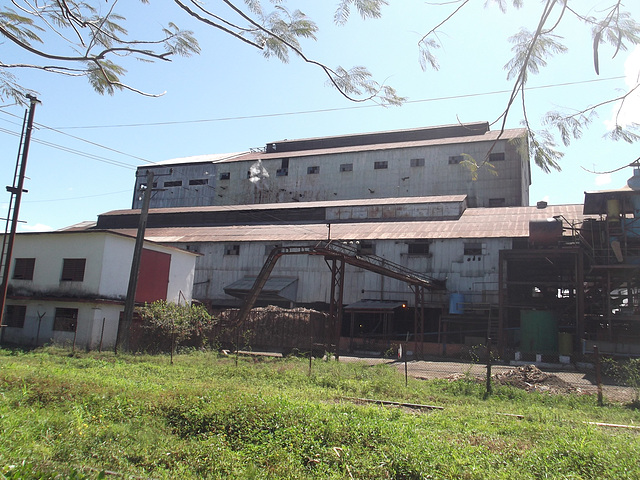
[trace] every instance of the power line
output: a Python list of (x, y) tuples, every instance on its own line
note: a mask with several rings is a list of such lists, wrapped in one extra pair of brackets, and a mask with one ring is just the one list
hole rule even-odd
[[(224, 117), (209, 119), (158, 122), (146, 123), (104, 125), (74, 126), (67, 126), (57, 127), (58, 130), (113, 128), (122, 128), (145, 127), (176, 125), (232, 121), (297, 115), (323, 113), (351, 110), (370, 108), (379, 108), (383, 106), (377, 104), (370, 104), (366, 105), (354, 105), (347, 107), (275, 113), (232, 117)], [(511, 93), (512, 89), (487, 92), (475, 93), (406, 101), (405, 104), (414, 104), (467, 98)], [(624, 79), (624, 76), (613, 77), (598, 79), (551, 84), (526, 88), (527, 91), (560, 87), (569, 86), (614, 80)]]

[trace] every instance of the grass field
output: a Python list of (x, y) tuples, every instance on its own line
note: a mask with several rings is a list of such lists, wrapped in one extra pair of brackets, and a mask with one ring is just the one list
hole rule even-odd
[[(0, 349), (0, 477), (14, 479), (47, 478), (252, 479), (640, 479), (640, 429), (596, 426), (590, 421), (640, 427), (640, 411), (611, 402), (600, 408), (593, 396), (529, 393), (509, 387), (497, 386), (488, 398), (483, 385), (470, 380), (408, 380), (391, 367), (317, 360), (299, 359), (236, 359), (198, 352), (175, 357), (173, 366), (166, 356), (135, 356), (91, 353), (71, 355), (67, 350), (47, 349), (29, 353)], [(363, 398), (438, 406), (443, 409), (417, 409), (362, 403), (352, 399)]]

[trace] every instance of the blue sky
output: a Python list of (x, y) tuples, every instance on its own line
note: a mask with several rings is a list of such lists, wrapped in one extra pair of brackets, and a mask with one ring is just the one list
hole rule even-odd
[[(352, 104), (328, 85), (321, 71), (292, 57), (289, 64), (262, 57), (261, 53), (221, 33), (190, 22), (175, 9), (128, 3), (123, 11), (133, 32), (139, 26), (149, 31), (172, 18), (178, 25), (194, 29), (202, 45), (202, 55), (161, 64), (130, 63), (126, 82), (146, 92), (166, 94), (155, 99), (124, 91), (111, 96), (100, 96), (83, 80), (30, 71), (18, 72), (21, 83), (39, 92), (35, 131), (28, 161), (26, 193), (21, 209), (20, 231), (55, 229), (97, 217), (101, 212), (130, 207), (136, 165), (193, 155), (243, 151), (276, 140), (390, 130), (496, 119), (502, 110), (511, 87), (503, 67), (509, 59), (511, 46), (506, 39), (521, 26), (535, 28), (537, 4), (528, 3), (528, 10), (501, 14), (496, 7), (483, 8), (484, 1), (473, 2), (438, 33), (444, 47), (439, 52), (440, 70), (423, 72), (419, 66), (417, 40), (452, 11), (452, 5), (436, 6), (413, 0), (391, 1), (381, 19), (362, 21), (355, 15), (345, 27), (332, 26), (333, 3), (300, 1), (297, 5), (320, 25), (317, 43), (303, 42), (306, 54), (331, 66), (367, 65), (377, 79), (395, 87), (409, 101), (401, 107), (383, 108), (372, 103)], [(602, 50), (600, 76), (594, 73), (589, 31), (569, 21), (562, 31), (570, 52), (550, 60), (548, 68), (529, 80), (528, 115), (535, 128), (546, 111), (560, 108), (579, 109), (615, 96), (625, 87), (625, 76), (636, 78), (640, 69), (640, 49), (620, 53), (612, 60), (613, 49)], [(603, 140), (613, 109), (606, 106), (580, 140), (563, 149), (562, 172), (543, 173), (534, 166), (530, 203), (545, 200), (553, 204), (582, 203), (584, 191), (621, 187), (633, 172), (628, 168), (610, 175), (595, 175), (584, 170), (609, 171), (627, 164), (639, 157), (638, 146)], [(0, 149), (3, 165), (1, 183), (12, 184), (24, 108), (5, 104), (0, 110)], [(3, 61), (29, 61), (26, 56), (5, 43), (3, 47)], [(640, 123), (640, 104), (627, 104), (626, 121)], [(519, 128), (523, 111), (516, 107), (510, 115), (507, 128)], [(0, 205), (4, 214), (10, 195), (5, 192)], [(609, 4), (595, 1), (589, 3), (595, 11)], [(640, 4), (631, 5), (635, 19), (640, 18)]]

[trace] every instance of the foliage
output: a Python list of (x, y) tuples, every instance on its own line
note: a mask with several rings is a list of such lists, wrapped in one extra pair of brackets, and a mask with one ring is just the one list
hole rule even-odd
[[(527, 114), (526, 87), (531, 75), (537, 74), (547, 66), (549, 59), (568, 52), (561, 30), (566, 26), (567, 35), (576, 36), (576, 29), (570, 22), (575, 21), (586, 29), (593, 42), (585, 44), (585, 49), (591, 50), (594, 70), (599, 75), (601, 52), (606, 47), (613, 48), (613, 57), (633, 46), (640, 44), (640, 24), (631, 17), (621, 0), (617, 0), (600, 9), (589, 2), (574, 0), (545, 0), (540, 3), (536, 28), (532, 30), (521, 28), (508, 39), (513, 45), (513, 56), (505, 65), (508, 80), (512, 81), (512, 91), (505, 107), (492, 123), (504, 130), (508, 118), (517, 99), (522, 106), (524, 119), (523, 124), (527, 128), (530, 154), (534, 161), (543, 171), (560, 170), (559, 160), (564, 156), (556, 147), (554, 131), (566, 146), (573, 140), (581, 137), (583, 129), (593, 121), (598, 109), (606, 105), (617, 104), (618, 114), (626, 99), (640, 88), (640, 79), (621, 95), (595, 104), (587, 105), (582, 111), (565, 113), (554, 111), (545, 115), (541, 122), (548, 127), (534, 132)], [(454, 10), (442, 21), (424, 35), (418, 43), (421, 68), (439, 69), (436, 51), (443, 46), (441, 42), (443, 26), (464, 14), (464, 8), (470, 4), (470, 0), (460, 1), (441, 4)], [(615, 127), (604, 137), (631, 142), (637, 140), (640, 126), (636, 124), (624, 125), (618, 122), (617, 115)], [(515, 9), (523, 8), (523, 0), (486, 0), (486, 9), (496, 5), (503, 14), (508, 14), (509, 3)], [(484, 162), (472, 162), (470, 166), (475, 166)]]
[(631, 358), (620, 362), (610, 358), (604, 358), (602, 362), (604, 372), (615, 379), (621, 384), (633, 388), (634, 392), (634, 397), (633, 404), (640, 407), (640, 358)]
[[(608, 430), (588, 423), (594, 421), (622, 424), (638, 424), (640, 412), (613, 405), (599, 409), (591, 396), (531, 394), (501, 385), (490, 399), (483, 400), (483, 386), (464, 380), (410, 381), (406, 387), (402, 375), (391, 366), (315, 361), (309, 376), (307, 359), (242, 359), (236, 367), (231, 359), (209, 354), (180, 355), (172, 368), (159, 357), (85, 353), (70, 358), (68, 351), (50, 350), (18, 354), (0, 350), (0, 434), (0, 473), (12, 470), (17, 474), (11, 478), (100, 478), (102, 471), (125, 478), (190, 479), (222, 478), (377, 479), (543, 478), (632, 479), (639, 476), (640, 437), (631, 429)], [(411, 410), (381, 407), (352, 400), (355, 396), (444, 406), (444, 410)], [(521, 419), (495, 413), (521, 414)]]
[(191, 346), (202, 347), (209, 329), (214, 320), (203, 305), (181, 305), (163, 300), (159, 300), (138, 309), (143, 322), (143, 326), (147, 329), (156, 345), (166, 345), (169, 341), (172, 351), (187, 339), (196, 340)]
[[(124, 83), (125, 68), (121, 63), (125, 57), (145, 62), (170, 61), (174, 55), (187, 56), (200, 53), (200, 47), (193, 31), (181, 29), (174, 21), (170, 21), (151, 38), (139, 37), (127, 29), (136, 22), (128, 20), (116, 11), (118, 0), (77, 0), (58, 0), (41, 4), (27, 0), (16, 0), (11, 2), (14, 6), (0, 6), (0, 36), (18, 48), (29, 62), (12, 63), (0, 62), (0, 98), (24, 103), (25, 93), (34, 93), (23, 87), (12, 72), (22, 69), (35, 69), (70, 76), (84, 76), (98, 93), (111, 95), (117, 90), (128, 89), (144, 95), (155, 96)], [(292, 54), (323, 70), (331, 83), (349, 100), (360, 101), (376, 98), (386, 104), (399, 104), (402, 100), (391, 87), (377, 83), (363, 66), (346, 69), (341, 67), (333, 68), (305, 56), (299, 40), (315, 40), (318, 26), (300, 10), (289, 10), (283, 0), (269, 0), (274, 5), (271, 11), (264, 9), (266, 1), (244, 0), (245, 10), (236, 2), (223, 0), (218, 7), (209, 7), (197, 0), (173, 0), (174, 16), (184, 15), (256, 49), (261, 51), (266, 58), (275, 57), (286, 63)], [(387, 0), (340, 0), (334, 17), (337, 24), (345, 24), (350, 14), (350, 7), (354, 6), (363, 18), (378, 18)], [(146, 0), (138, 0), (142, 4), (148, 4), (148, 8), (162, 8)], [(138, 27), (146, 23), (144, 19), (139, 19)]]

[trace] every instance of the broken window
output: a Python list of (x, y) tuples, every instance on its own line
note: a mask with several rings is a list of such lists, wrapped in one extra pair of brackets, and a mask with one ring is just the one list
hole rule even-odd
[(425, 159), (423, 158), (414, 158), (410, 159), (410, 166), (413, 167), (423, 167), (425, 164)]
[(464, 159), (465, 158), (461, 155), (456, 155), (454, 156), (449, 156), (448, 164), (460, 164)]
[(61, 277), (61, 281), (75, 281), (82, 282), (84, 279), (86, 260), (85, 258), (67, 258), (63, 260), (63, 265)]
[(55, 314), (53, 328), (54, 331), (58, 331), (75, 332), (77, 325), (78, 309), (70, 308), (55, 308)]
[(349, 172), (353, 171), (353, 164), (351, 163), (347, 163), (345, 164), (341, 164), (340, 167), (340, 172)]
[(467, 256), (481, 256), (483, 253), (483, 244), (479, 242), (465, 242), (464, 247), (464, 255)]
[(285, 158), (281, 159), (281, 168), (276, 170), (276, 176), (288, 176), (289, 160), (289, 158)]
[(28, 280), (33, 280), (33, 276), (35, 263), (35, 258), (16, 258), (14, 266), (13, 279)]
[(219, 178), (221, 180), (229, 180), (230, 178), (230, 172), (221, 172)]
[(408, 244), (408, 255), (424, 256), (429, 255), (430, 251), (430, 242), (426, 241), (415, 241)]
[(225, 255), (228, 255), (235, 256), (239, 255), (240, 245), (238, 244), (230, 244), (225, 246)]
[(173, 181), (165, 181), (163, 185), (165, 187), (181, 187), (182, 185), (182, 180), (175, 180)]
[(319, 174), (320, 167), (318, 166), (311, 166), (307, 168), (307, 174)]
[(189, 181), (189, 185), (208, 185), (208, 179), (192, 179), (190, 180)]

